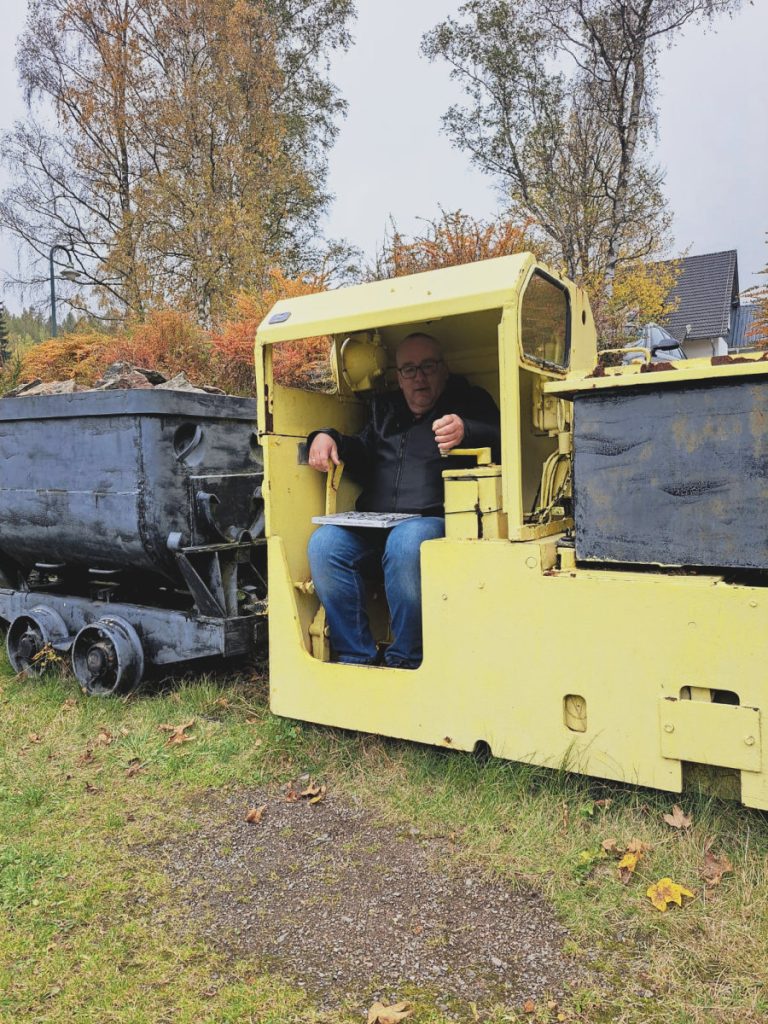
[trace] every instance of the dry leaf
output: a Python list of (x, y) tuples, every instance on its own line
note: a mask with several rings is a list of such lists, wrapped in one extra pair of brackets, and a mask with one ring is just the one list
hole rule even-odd
[(719, 858), (708, 849), (705, 852), (704, 864), (700, 871), (700, 876), (705, 882), (707, 886), (712, 887), (720, 884), (724, 874), (733, 872), (733, 867), (728, 857), (724, 853)]
[(635, 871), (639, 861), (642, 857), (643, 853), (639, 851), (637, 852), (627, 852), (618, 863), (619, 877), (621, 882), (625, 885), (627, 885)]
[(128, 766), (125, 771), (126, 778), (132, 778), (142, 771), (146, 764), (141, 763), (136, 757), (130, 761)]
[(42, 742), (42, 736), (34, 732), (28, 733), (28, 738), (31, 743), (38, 743)]
[(535, 1003), (532, 999), (527, 999), (523, 1005), (523, 1011), (527, 1014), (531, 1014), (535, 1012)]
[(86, 781), (85, 786), (85, 792), (90, 795), (94, 795), (99, 793), (101, 791), (97, 787), (93, 786), (90, 782)]
[(318, 793), (309, 800), (309, 804), (313, 805), (317, 804), (325, 799), (327, 791), (327, 787), (323, 784), (319, 789)]
[(260, 722), (259, 718), (255, 717), (251, 717), (246, 719), (246, 724), (251, 725), (256, 725)]
[(663, 815), (663, 820), (672, 827), (678, 829), (685, 829), (690, 828), (693, 822), (692, 816), (686, 815), (680, 806), (676, 804), (673, 807), (672, 814), (667, 814)]
[(605, 798), (603, 799), (599, 799), (594, 801), (594, 806), (602, 809), (607, 810), (611, 806), (612, 802), (612, 798)]
[(308, 797), (316, 797), (320, 792), (322, 788), (311, 779), (305, 789), (301, 791), (299, 795), (303, 798)]
[(245, 817), (245, 821), (250, 824), (257, 824), (261, 822), (268, 805), (264, 804), (256, 808), (249, 809)]
[(169, 724), (162, 724), (158, 726), (158, 730), (164, 732), (168, 732), (169, 736), (167, 742), (168, 745), (177, 745), (194, 740), (194, 737), (186, 736), (186, 731), (194, 726), (196, 720), (193, 718), (187, 722), (176, 726)]
[(663, 878), (647, 889), (647, 895), (656, 909), (663, 912), (667, 910), (670, 903), (674, 903), (682, 907), (683, 896), (693, 898), (696, 894), (668, 878)]
[(289, 785), (286, 790), (285, 795), (285, 801), (289, 803), (294, 803), (298, 801), (300, 797), (298, 792), (294, 789), (292, 785)]
[(81, 767), (89, 764), (94, 761), (94, 756), (92, 748), (86, 748), (85, 752), (76, 759), (76, 766)]
[(623, 852), (622, 848), (619, 847), (616, 838), (609, 838), (602, 841), (601, 846), (608, 853), (617, 855)]
[(112, 744), (114, 738), (111, 732), (103, 728), (99, 733), (95, 741), (95, 746), (108, 746)]
[(636, 853), (642, 855), (652, 850), (653, 848), (651, 844), (642, 841), (633, 836), (627, 845), (626, 849), (628, 853)]
[(62, 703), (61, 710), (66, 711), (70, 710), (76, 707), (77, 703), (76, 699), (72, 698), (68, 698)]
[(387, 1006), (378, 1001), (373, 1004), (368, 1013), (367, 1024), (395, 1024), (411, 1016), (413, 1012), (410, 1002), (402, 1002)]

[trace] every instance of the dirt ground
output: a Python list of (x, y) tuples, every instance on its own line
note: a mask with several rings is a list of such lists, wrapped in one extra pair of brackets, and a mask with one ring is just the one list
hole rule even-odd
[[(151, 852), (161, 862), (184, 909), (184, 918), (217, 949), (275, 971), (306, 989), (322, 1010), (369, 1005), (375, 997), (388, 1003), (423, 990), (449, 1015), (461, 1018), (500, 1003), (518, 1008), (525, 1002), (561, 998), (573, 986), (586, 982), (586, 969), (564, 954), (565, 931), (544, 899), (532, 889), (495, 880), (452, 863), (450, 838), (424, 838), (413, 828), (390, 829), (377, 822), (370, 813), (332, 794), (313, 806), (305, 799), (286, 801), (285, 792), (217, 791), (189, 811), (200, 827), (181, 842), (167, 842)], [(267, 805), (260, 823), (245, 823), (247, 809)]]

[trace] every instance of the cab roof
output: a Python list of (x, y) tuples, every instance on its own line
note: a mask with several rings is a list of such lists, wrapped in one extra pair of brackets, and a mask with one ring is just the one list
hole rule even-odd
[[(264, 345), (311, 337), (347, 333), (391, 325), (433, 321), (443, 317), (503, 307), (515, 299), (530, 270), (538, 262), (532, 253), (522, 253), (513, 255), (343, 288), (279, 301), (258, 328), (257, 341)], [(557, 280), (563, 280), (560, 275), (547, 269), (547, 273)]]

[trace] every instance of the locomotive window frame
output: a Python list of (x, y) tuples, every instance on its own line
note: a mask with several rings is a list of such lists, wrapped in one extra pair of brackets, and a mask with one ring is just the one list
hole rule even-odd
[[(567, 372), (570, 362), (572, 339), (572, 315), (570, 294), (567, 288), (559, 281), (538, 267), (532, 272), (521, 295), (518, 324), (519, 328), (519, 343), (521, 362), (530, 366), (560, 374)], [(524, 326), (524, 311), (526, 302), (531, 284), (537, 277), (555, 287), (565, 298), (565, 311), (563, 359), (562, 363), (546, 359), (527, 350), (525, 343)]]

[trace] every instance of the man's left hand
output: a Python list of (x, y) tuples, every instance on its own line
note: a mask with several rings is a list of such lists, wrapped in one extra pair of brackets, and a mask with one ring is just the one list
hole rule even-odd
[(444, 454), (461, 443), (465, 435), (465, 428), (462, 420), (457, 414), (448, 414), (433, 422), (432, 427), (439, 450)]

